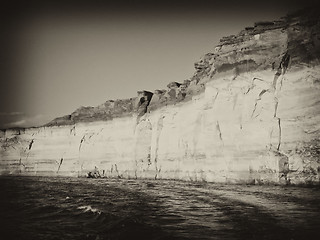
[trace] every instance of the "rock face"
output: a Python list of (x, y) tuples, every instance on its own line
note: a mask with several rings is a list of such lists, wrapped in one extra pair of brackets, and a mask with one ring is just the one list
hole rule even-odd
[(223, 38), (213, 52), (204, 55), (195, 65), (195, 75), (181, 83), (175, 82), (169, 83), (166, 90), (157, 90), (153, 93), (146, 91), (138, 91), (138, 97), (124, 100), (108, 101), (97, 107), (81, 107), (70, 115), (55, 119), (43, 127), (24, 129), (9, 129), (0, 131), (0, 156), (1, 174), (46, 175), (61, 175), (84, 176), (89, 172), (106, 177), (134, 178), (177, 179), (199, 181), (245, 183), (319, 184), (320, 168), (320, 64), (320, 21), (316, 11), (308, 10), (289, 15), (278, 21), (257, 23), (252, 27), (248, 27), (237, 35)]

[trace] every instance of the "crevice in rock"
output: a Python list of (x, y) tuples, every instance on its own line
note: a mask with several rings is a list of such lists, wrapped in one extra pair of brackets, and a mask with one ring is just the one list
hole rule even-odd
[[(85, 135), (83, 135), (82, 140), (81, 138), (79, 146), (78, 159), (79, 164), (80, 162), (80, 152), (82, 145), (82, 144), (85, 140)], [(83, 160), (80, 167), (82, 172), (83, 169), (83, 166), (84, 162)]]
[(75, 124), (70, 130), (70, 135), (73, 133), (74, 136), (76, 136), (75, 128)]
[(238, 98), (238, 94), (237, 93), (234, 97), (233, 102), (233, 109), (234, 111), (237, 103)]
[(25, 159), (27, 162), (29, 155), (29, 151), (26, 156), (26, 159)]
[[(91, 133), (90, 136), (87, 132), (87, 134), (84, 134), (80, 141), (79, 147), (78, 158), (79, 160), (78, 160), (80, 164), (80, 153), (83, 143), (87, 140), (86, 139), (87, 136), (89, 140), (93, 135), (94, 137), (94, 133)], [(82, 161), (81, 168), (82, 171), (83, 167), (84, 161)]]
[(29, 144), (29, 149), (30, 151), (34, 142), (34, 140), (33, 138)]
[(113, 164), (115, 165), (115, 170), (118, 176), (118, 178), (122, 178), (122, 177), (119, 172), (117, 166), (117, 164)]
[(285, 74), (289, 65), (290, 60), (290, 56), (287, 51), (282, 58), (281, 62), (280, 63), (276, 73), (275, 74), (273, 81), (272, 86), (274, 90), (276, 89), (277, 81), (280, 76)]
[(277, 69), (277, 72), (275, 74), (272, 85), (272, 86), (275, 91), (276, 87), (277, 81), (280, 76), (282, 71), (280, 67)]
[(157, 170), (158, 153), (159, 143), (160, 136), (162, 131), (163, 125), (163, 120), (165, 117), (166, 116), (161, 116), (158, 121), (157, 126), (156, 138), (155, 151), (155, 159), (154, 159), (156, 170)]
[(203, 109), (205, 110), (212, 109), (214, 105), (219, 94), (219, 90), (217, 88), (213, 88), (217, 91), (215, 95), (213, 95), (215, 96), (210, 99), (212, 99), (211, 102), (209, 102), (205, 105)]
[(266, 80), (259, 78), (255, 77), (254, 76), (253, 81), (258, 80), (264, 82), (268, 82)]
[(262, 90), (259, 94), (258, 97), (255, 101), (254, 109), (253, 110), (251, 116), (251, 118), (254, 118), (258, 116), (259, 114), (254, 117), (255, 112), (257, 107), (258, 101), (260, 101), (262, 96), (267, 92), (268, 92), (268, 90), (264, 90), (266, 89)]
[(64, 159), (62, 158), (61, 157), (60, 161), (57, 172), (58, 173), (62, 164)]
[(152, 164), (151, 161), (151, 154), (149, 153), (147, 157), (147, 161), (148, 167)]
[(268, 82), (266, 80), (259, 78), (254, 77), (252, 80), (251, 84), (247, 90), (244, 94), (246, 95), (247, 94), (255, 87), (254, 82), (256, 80), (258, 80), (264, 82)]
[(218, 89), (217, 92), (213, 99), (212, 105), (214, 105), (217, 98), (219, 94), (219, 93)]
[[(24, 163), (22, 163), (22, 158), (20, 157), (19, 161), (19, 165), (24, 167), (24, 171), (26, 167)], [(20, 168), (20, 173), (22, 173), (21, 166)]]
[[(137, 168), (135, 171), (135, 179), (138, 179), (137, 174)], [(137, 167), (137, 160), (136, 162), (136, 169)]]
[(223, 144), (222, 134), (219, 123), (219, 121), (217, 121), (216, 124), (216, 129), (218, 133), (219, 138)]
[(161, 168), (158, 168), (156, 165), (156, 170), (155, 181), (157, 179), (158, 175), (161, 171)]
[[(253, 111), (251, 115), (251, 117), (252, 119), (256, 110), (257, 104), (257, 102), (258, 100), (256, 100)], [(258, 116), (257, 114), (256, 118)]]
[(287, 53), (289, 52), (286, 52), (282, 59), (281, 64), (280, 62), (280, 67), (281, 67), (283, 71), (282, 73), (283, 75), (285, 74), (287, 69), (289, 66), (290, 60), (291, 58), (289, 54)]
[(278, 98), (276, 97), (274, 97), (275, 105), (274, 113), (274, 117), (277, 117), (278, 101)]
[(80, 141), (79, 148), (79, 155), (80, 153), (80, 152), (82, 144), (85, 140), (85, 134)]
[(278, 126), (279, 128), (278, 141), (277, 151), (281, 150), (280, 149), (281, 143), (281, 121), (279, 117), (278, 119)]

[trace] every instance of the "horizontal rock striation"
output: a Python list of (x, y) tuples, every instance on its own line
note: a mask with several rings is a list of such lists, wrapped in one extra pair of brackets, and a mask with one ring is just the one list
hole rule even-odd
[(320, 20), (315, 8), (288, 15), (278, 21), (255, 23), (253, 27), (246, 28), (237, 35), (222, 38), (219, 43), (212, 52), (204, 55), (195, 65), (196, 70), (193, 76), (181, 82), (170, 82), (165, 89), (150, 91), (139, 91), (137, 97), (123, 100), (108, 101), (96, 107), (81, 107), (70, 115), (58, 118), (41, 127), (24, 129), (9, 129), (0, 131), (0, 170), (2, 174), (86, 176), (89, 172), (95, 176), (130, 178), (175, 179), (198, 181), (245, 183), (310, 184), (319, 184), (320, 168), (320, 64)]

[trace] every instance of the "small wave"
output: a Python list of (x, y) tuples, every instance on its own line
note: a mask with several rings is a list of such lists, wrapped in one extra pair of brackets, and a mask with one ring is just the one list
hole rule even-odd
[(96, 208), (93, 208), (89, 205), (85, 205), (87, 206), (80, 206), (76, 209), (84, 210), (82, 211), (87, 212), (98, 213), (99, 215), (103, 212), (101, 211), (100, 210)]

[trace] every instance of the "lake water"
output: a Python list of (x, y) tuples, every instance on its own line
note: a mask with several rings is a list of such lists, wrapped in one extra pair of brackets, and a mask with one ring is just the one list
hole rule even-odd
[(233, 185), (157, 180), (90, 179), (80, 178), (14, 177), (0, 177), (1, 197), (0, 207), (1, 225), (1, 239), (116, 239), (266, 239), (320, 239), (320, 187), (267, 186), (241, 185)]

